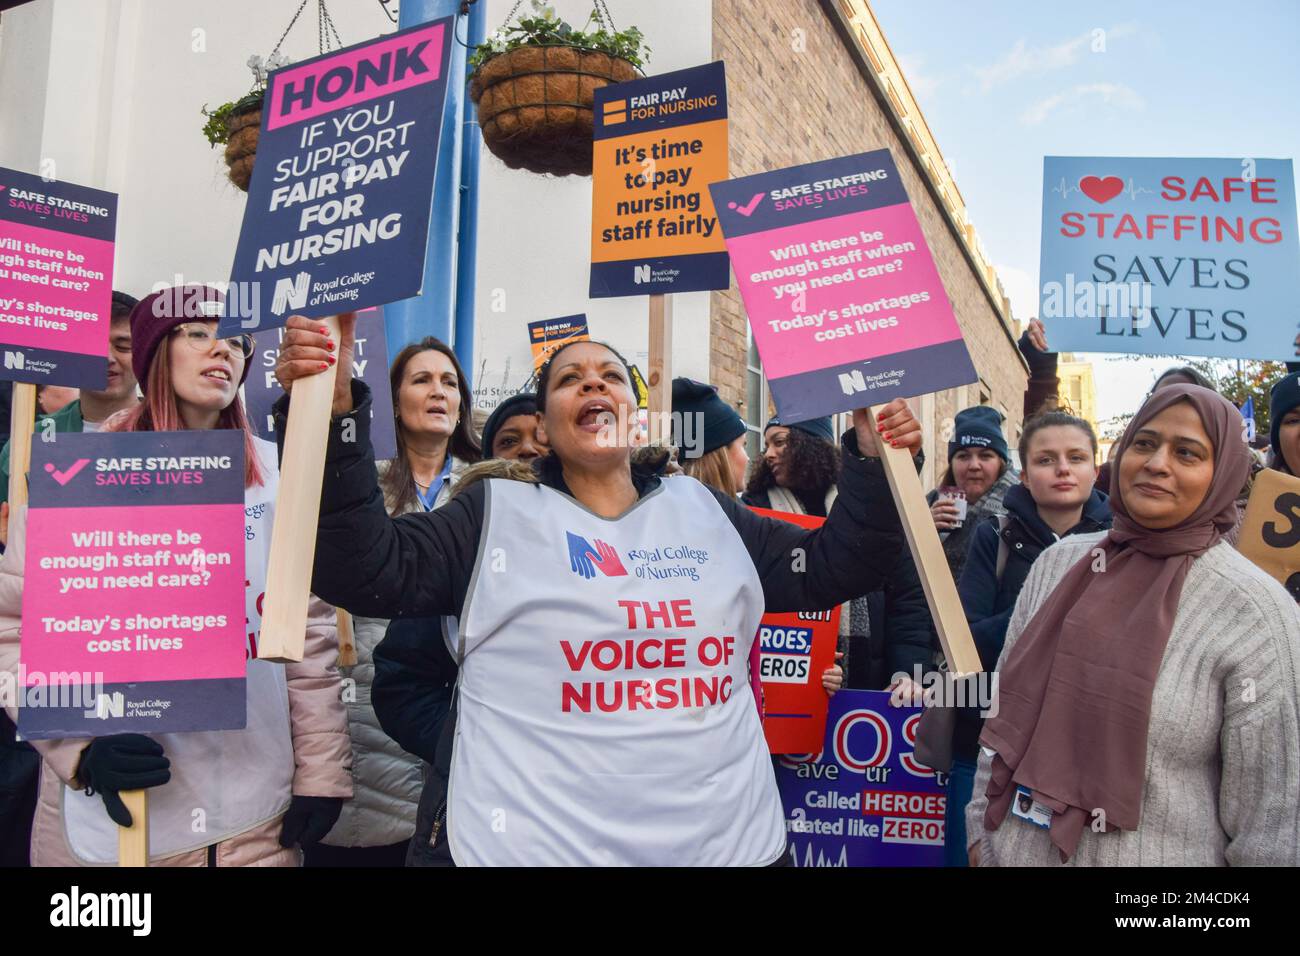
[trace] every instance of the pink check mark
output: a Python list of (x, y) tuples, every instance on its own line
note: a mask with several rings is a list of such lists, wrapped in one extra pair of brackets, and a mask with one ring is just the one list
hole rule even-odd
[(763, 198), (765, 194), (761, 192), (755, 194), (746, 205), (741, 206), (734, 202), (729, 202), (728, 207), (741, 215), (750, 217)]
[(46, 462), (45, 469), (61, 486), (65, 486), (69, 482), (91, 461), (87, 457), (76, 461), (70, 467), (63, 471), (56, 469), (53, 463)]

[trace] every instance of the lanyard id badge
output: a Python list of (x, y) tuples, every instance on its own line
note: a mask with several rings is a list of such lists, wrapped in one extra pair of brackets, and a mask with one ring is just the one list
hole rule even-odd
[(1012, 803), (1012, 811), (1014, 815), (1034, 825), (1045, 829), (1050, 828), (1052, 813), (1051, 808), (1033, 798), (1030, 790), (1023, 786), (1018, 786)]

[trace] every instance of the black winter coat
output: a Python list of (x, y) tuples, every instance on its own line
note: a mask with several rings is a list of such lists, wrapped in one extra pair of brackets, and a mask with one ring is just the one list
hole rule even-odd
[[(486, 482), (469, 485), (436, 511), (389, 517), (377, 483), (369, 434), (371, 396), (366, 385), (352, 381), (353, 411), (330, 422), (312, 586), (313, 592), (331, 604), (364, 616), (392, 618), (460, 615), (474, 574), (486, 509)], [(905, 548), (899, 521), (880, 461), (859, 457), (855, 436), (850, 430), (842, 439), (844, 465), (834, 506), (824, 526), (811, 532), (781, 521), (759, 517), (738, 502), (716, 491), (713, 495), (742, 540), (762, 584), (765, 607), (772, 611), (820, 610), (883, 586)], [(451, 862), (441, 815), (444, 811), (457, 706), (454, 697), (443, 725), (424, 795), (439, 807), (429, 842), (436, 862)], [(407, 715), (388, 711), (379, 718), (390, 735), (424, 749), (431, 711), (426, 704)], [(558, 460), (549, 456), (534, 463), (538, 481), (568, 495)], [(658, 471), (633, 468), (632, 481), (643, 498), (661, 485)], [(797, 547), (808, 557), (804, 566), (796, 571), (789, 557)], [(275, 406), (276, 417), (283, 420), (289, 403), (283, 398)]]

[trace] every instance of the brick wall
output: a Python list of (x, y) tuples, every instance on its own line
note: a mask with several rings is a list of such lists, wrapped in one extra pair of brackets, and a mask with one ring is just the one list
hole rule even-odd
[[(933, 435), (925, 479), (933, 483), (935, 458), (945, 454), (946, 429), (957, 409), (979, 402), (981, 387), (993, 405), (1006, 412), (1008, 437), (1014, 447), (1020, 423), (1026, 373), (1020, 358), (961, 247), (902, 145), (836, 28), (816, 0), (713, 0), (713, 55), (726, 62), (730, 125), (730, 170), (734, 177), (888, 146), (892, 152), (961, 325), (982, 383), (935, 395), (929, 422), (922, 422)], [(740, 408), (745, 398), (746, 317), (734, 279), (730, 290), (711, 293), (711, 379), (726, 400)], [(923, 405), (913, 403), (919, 416)]]

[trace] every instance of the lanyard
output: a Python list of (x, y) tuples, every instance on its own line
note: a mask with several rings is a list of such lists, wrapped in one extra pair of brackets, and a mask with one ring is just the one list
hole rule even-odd
[(417, 483), (416, 488), (417, 496), (425, 512), (434, 510), (438, 496), (444, 484), (450, 475), (452, 468), (452, 456), (447, 454), (442, 472), (432, 480), (427, 492), (422, 492)]

